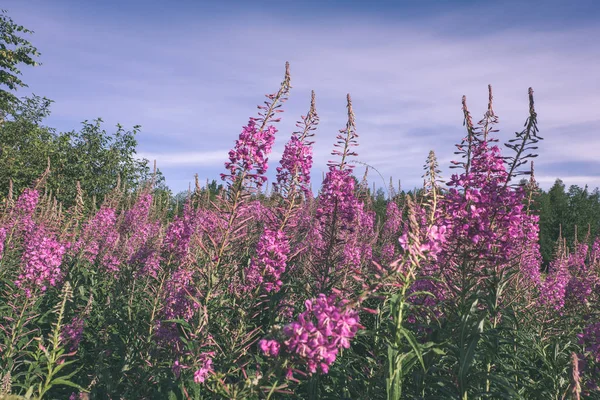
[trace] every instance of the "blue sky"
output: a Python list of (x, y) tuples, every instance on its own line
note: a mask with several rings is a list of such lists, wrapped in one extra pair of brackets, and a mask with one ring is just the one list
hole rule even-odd
[[(527, 113), (527, 88), (534, 88), (542, 140), (535, 175), (542, 186), (548, 188), (558, 176), (568, 184), (600, 186), (600, 44), (600, 3), (596, 1), (529, 1), (525, 2), (437, 1), (239, 1), (145, 1), (5, 0), (2, 6), (16, 22), (36, 31), (31, 40), (41, 52), (42, 67), (24, 70), (23, 80), (31, 86), (17, 94), (35, 93), (53, 99), (52, 114), (45, 123), (63, 131), (78, 129), (81, 121), (102, 117), (109, 132), (118, 121), (126, 127), (141, 124), (138, 155), (156, 160), (173, 191), (185, 190), (197, 172), (201, 180), (217, 178), (242, 126), (254, 115), (265, 94), (276, 91), (283, 76), (285, 61), (290, 61), (293, 87), (281, 121), (271, 164), (272, 171), (296, 122), (308, 109), (311, 89), (315, 90), (321, 123), (316, 133), (314, 179), (319, 182), (338, 130), (345, 126), (345, 94), (352, 93), (360, 144), (358, 160), (373, 166), (386, 178), (401, 179), (404, 189), (421, 185), (422, 164), (431, 148), (436, 151), (446, 179), (455, 144), (464, 134), (459, 100), (464, 93), (475, 121), (479, 120), (487, 106), (487, 83), (494, 87), (495, 109), (500, 118), (499, 137), (503, 142), (523, 126)], [(375, 172), (369, 178), (379, 186), (385, 185)]]

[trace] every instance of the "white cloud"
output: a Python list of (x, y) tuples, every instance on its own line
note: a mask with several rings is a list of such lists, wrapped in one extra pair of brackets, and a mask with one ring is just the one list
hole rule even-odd
[(158, 168), (187, 165), (194, 165), (199, 167), (208, 166), (213, 166), (217, 164), (222, 164), (224, 159), (224, 155), (226, 156), (228, 150), (215, 150), (217, 151), (193, 152), (182, 152), (160, 153), (154, 153), (140, 152), (136, 155), (140, 158), (144, 158), (150, 160), (156, 160)]
[[(171, 152), (153, 153), (141, 152), (137, 153), (138, 158), (152, 160), (156, 160), (158, 168), (167, 167), (186, 166), (209, 167), (222, 167), (227, 160), (228, 162), (228, 154), (229, 150), (214, 150), (216, 151), (184, 152)], [(274, 150), (268, 158), (272, 160), (278, 160), (281, 155), (282, 154)]]

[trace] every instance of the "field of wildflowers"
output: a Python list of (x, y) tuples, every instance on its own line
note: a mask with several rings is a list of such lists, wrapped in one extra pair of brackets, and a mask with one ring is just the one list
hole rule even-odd
[(531, 207), (537, 187), (530, 162), (539, 140), (532, 89), (524, 129), (499, 147), (490, 86), (488, 108), (480, 122), (474, 124), (463, 97), (465, 136), (457, 145), (455, 174), (444, 184), (433, 151), (426, 159), (423, 190), (407, 196), (391, 188), (384, 218), (377, 218), (367, 186), (355, 180), (353, 173), (359, 141), (351, 98), (347, 95), (347, 124), (338, 134), (321, 188), (313, 192), (310, 177), (314, 139), (319, 121), (314, 92), (306, 115), (301, 117), (276, 168), (277, 180), (268, 196), (264, 188), (278, 121), (291, 88), (288, 64), (283, 81), (242, 129), (220, 176), (226, 185), (214, 196), (198, 185), (183, 204), (170, 204), (155, 196), (151, 185), (134, 192), (118, 184), (98, 209), (86, 205), (80, 186), (75, 204), (64, 210), (44, 185), (52, 167), (21, 193), (4, 193), (0, 213), (0, 398), (69, 399), (555, 399), (600, 398), (600, 239), (583, 234), (571, 244), (559, 238), (550, 267), (543, 271), (539, 242), (539, 218)]

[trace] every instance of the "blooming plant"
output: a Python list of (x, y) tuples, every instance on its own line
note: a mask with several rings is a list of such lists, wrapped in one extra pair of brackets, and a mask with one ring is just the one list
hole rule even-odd
[[(524, 129), (506, 142), (507, 153), (501, 150), (490, 86), (488, 109), (477, 125), (462, 98), (466, 135), (457, 146), (456, 172), (444, 183), (434, 151), (427, 156), (423, 188), (409, 193), (392, 191), (379, 210), (367, 185), (354, 177), (359, 136), (351, 95), (346, 96), (347, 123), (339, 132), (319, 190), (311, 178), (315, 132), (319, 122), (314, 91), (308, 111), (289, 138), (274, 173), (273, 191), (268, 192), (267, 177), (282, 107), (292, 90), (289, 64), (280, 87), (243, 126), (224, 166), (222, 188), (196, 185), (181, 205), (180, 198), (166, 203), (157, 196), (150, 181), (147, 185), (128, 189), (118, 184), (97, 210), (76, 181), (76, 203), (64, 212), (44, 183), (51, 169), (13, 200), (12, 186), (0, 209), (0, 397), (11, 394), (26, 398), (173, 399), (355, 398), (360, 399), (440, 398), (457, 399), (523, 398), (528, 399), (597, 398), (600, 394), (600, 239), (589, 236), (571, 243), (560, 238), (549, 266), (543, 266), (540, 245), (540, 220), (535, 210), (537, 186), (530, 161), (540, 140), (532, 89), (529, 93), (529, 113)], [(530, 174), (529, 181), (514, 182), (523, 174)]]

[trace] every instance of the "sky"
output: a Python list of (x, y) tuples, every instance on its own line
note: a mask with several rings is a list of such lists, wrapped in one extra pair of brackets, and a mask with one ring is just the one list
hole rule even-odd
[[(290, 61), (292, 90), (283, 112), (270, 162), (270, 179), (297, 120), (309, 110), (311, 89), (315, 91), (320, 124), (315, 137), (313, 180), (319, 184), (337, 134), (346, 124), (346, 94), (351, 93), (359, 138), (358, 161), (370, 165), (369, 181), (379, 187), (401, 180), (403, 190), (421, 186), (424, 162), (430, 150), (435, 150), (445, 179), (450, 178), (449, 162), (456, 158), (454, 145), (465, 135), (460, 98), (465, 94), (474, 122), (479, 121), (487, 107), (487, 84), (493, 87), (495, 111), (500, 120), (498, 137), (502, 144), (521, 130), (528, 115), (528, 87), (533, 87), (541, 137), (535, 168), (537, 182), (547, 190), (559, 176), (568, 185), (600, 187), (600, 44), (600, 2), (594, 0), (562, 1), (366, 1), (309, 0), (199, 1), (109, 0), (84, 2), (73, 0), (4, 0), (3, 5), (15, 22), (36, 32), (28, 38), (41, 53), (39, 68), (23, 68), (23, 80), (30, 86), (17, 92), (18, 96), (33, 93), (55, 100), (45, 124), (61, 131), (79, 130), (82, 121), (102, 117), (106, 131), (114, 132), (117, 122), (130, 129), (139, 123), (138, 156), (155, 160), (174, 193), (187, 189), (197, 173), (201, 181), (219, 179), (229, 150), (266, 94), (276, 92), (283, 78), (285, 61)], [(361, 178), (365, 168), (358, 164), (355, 174)]]

